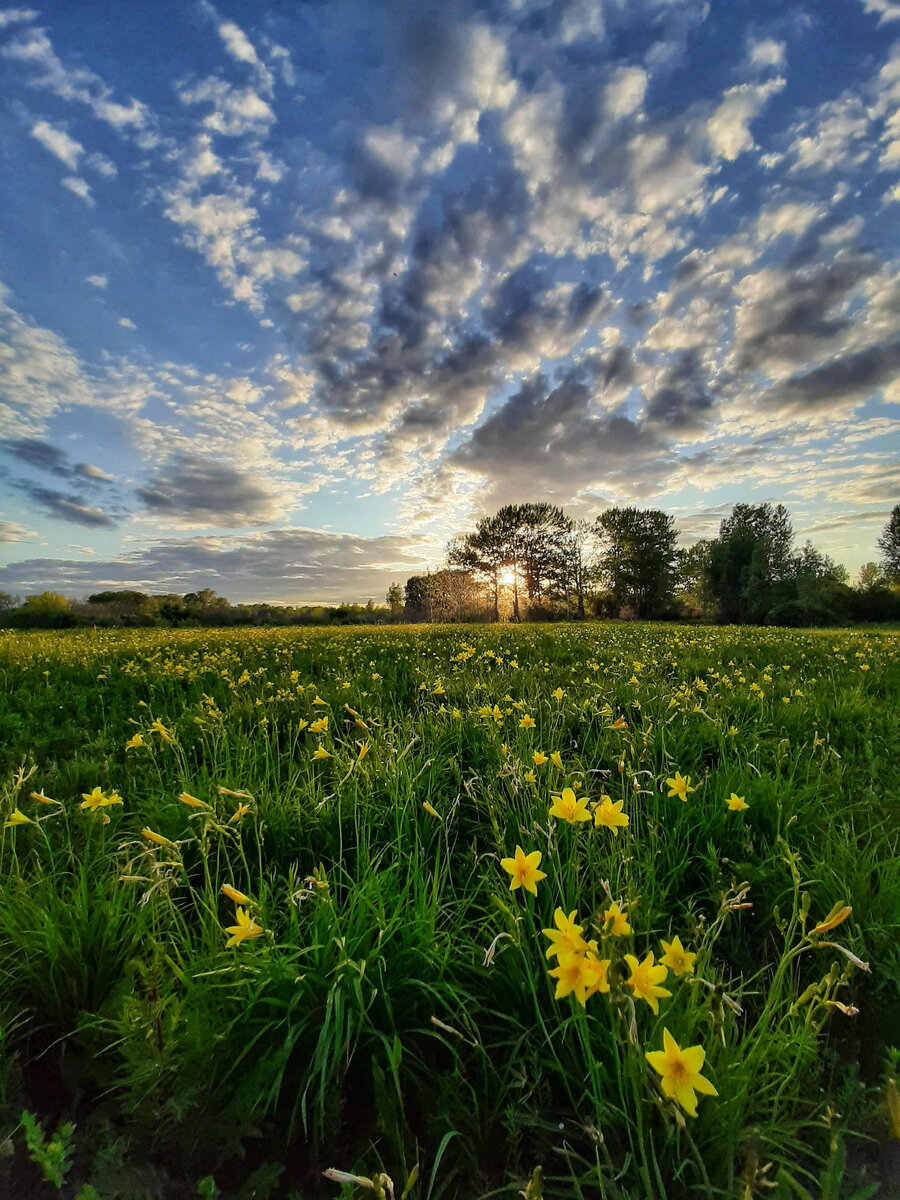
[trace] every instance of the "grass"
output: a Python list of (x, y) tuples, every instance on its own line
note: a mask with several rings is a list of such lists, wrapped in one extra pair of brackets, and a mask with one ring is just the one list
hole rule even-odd
[[(900, 637), (893, 631), (836, 632), (593, 624), (478, 628), (0, 633), (0, 819), (0, 1137), (16, 1154), (0, 1160), (0, 1180), (23, 1191), (34, 1178), (19, 1117), (34, 1111), (47, 1129), (76, 1122), (67, 1196), (88, 1184), (102, 1200), (221, 1194), (232, 1199), (366, 1195), (361, 1185), (323, 1180), (323, 1169), (391, 1178), (397, 1198), (516, 1196), (542, 1167), (538, 1196), (646, 1200), (685, 1196), (862, 1198), (890, 1194), (890, 1092), (900, 1020), (900, 802)], [(608, 993), (557, 999), (545, 952), (556, 909), (572, 910), (608, 964)], [(696, 1119), (664, 1095), (644, 1053), (661, 1049), (664, 1028), (683, 1046), (702, 1045), (716, 1096), (700, 1096)], [(658, 1013), (629, 987), (625, 953), (643, 959), (676, 936), (697, 958), (692, 972), (668, 974)], [(566, 787), (622, 803), (630, 824), (619, 831), (549, 817), (550, 798)], [(501, 863), (517, 846), (543, 855), (536, 895), (514, 889)], [(259, 935), (227, 948), (236, 908), (221, 885), (244, 892)], [(632, 933), (613, 938), (602, 917), (613, 898), (626, 910)], [(695, 788), (683, 804), (665, 783), (678, 772)], [(832, 929), (816, 932), (836, 903), (854, 910)], [(82, 808), (94, 787), (123, 803)], [(745, 798), (745, 812), (727, 808), (732, 792)]]

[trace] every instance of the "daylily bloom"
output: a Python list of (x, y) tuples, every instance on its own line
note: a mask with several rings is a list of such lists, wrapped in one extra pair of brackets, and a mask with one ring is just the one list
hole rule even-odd
[(712, 1095), (718, 1095), (716, 1088), (700, 1074), (705, 1060), (705, 1051), (700, 1045), (681, 1049), (668, 1030), (664, 1028), (663, 1035), (664, 1050), (647, 1052), (645, 1056), (651, 1066), (661, 1077), (661, 1089), (668, 1098), (673, 1099), (692, 1117), (697, 1116), (697, 1103), (696, 1092)]
[(5, 823), (5, 828), (14, 827), (29, 824), (36, 824), (33, 820), (23, 813), (16, 807), (11, 813), (8, 819)]
[(430, 815), (440, 820), (440, 815), (434, 807), (428, 801), (424, 801), (422, 806), (425, 811)]
[(180, 802), (192, 808), (208, 808), (209, 806), (204, 802), (190, 794), (185, 792), (182, 792), (179, 797)]
[(45, 795), (43, 789), (39, 792), (31, 792), (29, 798), (45, 805), (55, 804), (59, 804), (61, 802)]
[(558, 979), (554, 997), (558, 1000), (570, 994), (574, 994), (577, 1001), (584, 1007), (588, 983), (588, 973), (586, 969), (586, 960), (584, 955), (570, 953), (560, 957), (557, 967), (549, 971), (550, 976)]
[(547, 756), (539, 751), (535, 751), (533, 755), (533, 761), (536, 766), (543, 766), (548, 760)]
[(558, 700), (562, 700), (565, 694), (564, 690), (558, 686), (552, 694), (554, 698)]
[(610, 933), (614, 936), (626, 936), (631, 934), (632, 929), (627, 919), (627, 914), (625, 910), (621, 910), (617, 902), (613, 901), (605, 912), (603, 924), (604, 932), (608, 931), (607, 926), (611, 925)]
[(240, 945), (243, 941), (252, 939), (261, 935), (264, 931), (242, 907), (236, 907), (236, 924), (230, 927), (226, 927), (226, 932), (231, 935), (226, 943), (226, 948)]
[(541, 851), (535, 851), (527, 855), (518, 844), (513, 858), (505, 858), (501, 860), (501, 867), (511, 875), (510, 891), (522, 887), (536, 896), (537, 892), (537, 883), (546, 878), (546, 874), (538, 869), (542, 858)]
[(852, 914), (852, 907), (845, 905), (841, 902), (837, 902), (833, 907), (825, 919), (814, 927), (811, 934), (821, 934), (832, 930), (844, 921)]
[(328, 728), (328, 716), (326, 715), (312, 722), (309, 726), (310, 732), (317, 734), (326, 732)]
[(746, 810), (750, 807), (745, 801), (744, 797), (736, 795), (733, 791), (730, 797), (725, 801), (727, 806), (730, 811), (742, 811)]
[(524, 778), (525, 782), (530, 783), (536, 783), (536, 778), (535, 774), (533, 770), (529, 770), (524, 774)]
[(313, 759), (319, 760), (331, 758), (330, 754), (323, 746), (318, 746), (312, 755)]
[(586, 999), (595, 994), (604, 994), (610, 992), (610, 985), (608, 979), (608, 970), (611, 963), (611, 959), (599, 959), (590, 948), (585, 957), (585, 972), (587, 984)]
[(557, 750), (550, 753), (550, 759), (553, 765), (558, 769), (562, 770), (562, 762), (561, 755)]
[(160, 846), (173, 847), (176, 845), (171, 840), (147, 827), (144, 827), (141, 832), (143, 837), (152, 842)]
[(251, 898), (231, 885), (226, 883), (221, 885), (220, 892), (230, 899), (234, 901), (236, 905), (248, 905), (252, 903)]
[(545, 953), (548, 959), (554, 956), (560, 958), (566, 954), (585, 953), (588, 949), (588, 944), (582, 936), (584, 930), (582, 926), (576, 923), (576, 910), (572, 910), (567, 917), (561, 907), (557, 907), (554, 914), (555, 929), (542, 929), (543, 934), (550, 940), (551, 944)]
[(695, 961), (697, 957), (697, 953), (684, 950), (679, 937), (675, 936), (670, 944), (661, 938), (661, 945), (664, 952), (660, 960), (678, 976), (686, 973), (693, 974)]
[(552, 805), (549, 811), (549, 815), (566, 821), (571, 824), (592, 820), (587, 807), (587, 796), (576, 797), (574, 790), (568, 787), (563, 789), (561, 796), (554, 796)]
[(664, 964), (654, 965), (654, 954), (650, 951), (641, 964), (634, 955), (626, 954), (625, 960), (632, 972), (631, 977), (624, 982), (631, 988), (635, 996), (644, 999), (651, 1008), (654, 1014), (658, 1014), (658, 998), (671, 996), (671, 992), (664, 988), (658, 986), (667, 977), (667, 968)]
[(519, 723), (521, 728), (530, 729), (535, 727), (535, 723), (533, 719), (530, 715), (526, 714), (522, 718)]
[(250, 810), (250, 805), (239, 803), (236, 811), (229, 820), (229, 824), (233, 824), (239, 822)]
[(675, 777), (666, 779), (666, 783), (669, 788), (668, 797), (677, 796), (686, 803), (688, 795), (696, 791), (696, 787), (689, 787), (691, 776), (682, 777), (680, 773), (676, 770)]
[(624, 801), (620, 800), (615, 802), (607, 795), (603, 795), (600, 802), (594, 810), (594, 819), (596, 827), (604, 826), (610, 829), (614, 836), (618, 836), (618, 829), (626, 827), (629, 823), (629, 817), (622, 812)]
[(620, 716), (616, 721), (606, 727), (610, 730), (619, 731), (627, 730), (628, 726), (624, 718)]
[(157, 733), (163, 740), (174, 745), (175, 739), (172, 733), (164, 724), (160, 719), (155, 719), (152, 724), (151, 728), (153, 732)]
[(80, 808), (95, 811), (101, 808), (124, 803), (115, 791), (111, 791), (107, 796), (98, 786), (93, 788), (92, 792), (82, 794), (83, 801)]
[(143, 738), (141, 733), (135, 733), (125, 744), (126, 749), (140, 748), (144, 746)]

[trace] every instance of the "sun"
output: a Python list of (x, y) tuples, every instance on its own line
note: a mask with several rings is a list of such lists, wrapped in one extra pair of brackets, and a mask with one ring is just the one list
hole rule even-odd
[(503, 568), (499, 575), (499, 580), (502, 586), (511, 586), (515, 583), (516, 577), (515, 571), (511, 568)]

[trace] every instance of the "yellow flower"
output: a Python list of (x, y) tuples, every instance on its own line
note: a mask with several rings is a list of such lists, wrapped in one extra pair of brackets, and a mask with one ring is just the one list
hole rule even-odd
[(594, 820), (597, 827), (603, 825), (611, 830), (614, 836), (618, 836), (618, 829), (626, 827), (629, 823), (629, 817), (622, 812), (624, 801), (620, 800), (614, 803), (609, 795), (603, 795), (600, 802), (594, 810)]
[(251, 898), (231, 885), (226, 883), (221, 885), (220, 892), (233, 901), (238, 905), (250, 905), (252, 902)]
[(250, 805), (239, 803), (236, 811), (229, 820), (229, 824), (234, 824), (240, 821), (250, 810)]
[(562, 762), (561, 755), (557, 750), (550, 753), (550, 759), (552, 763), (557, 769), (562, 770), (563, 765)]
[(557, 687), (555, 691), (552, 694), (555, 699), (559, 701), (562, 700), (565, 694), (564, 690), (560, 687)]
[(29, 824), (36, 824), (33, 820), (28, 817), (16, 807), (11, 813), (8, 819), (5, 823), (5, 828), (14, 827)]
[(525, 773), (524, 777), (524, 781), (528, 783), (536, 783), (536, 778), (535, 774), (533, 770), (530, 770)]
[(361, 761), (368, 753), (370, 749), (370, 743), (366, 742), (367, 743), (357, 742), (358, 750), (358, 757), (357, 761)]
[(434, 807), (428, 801), (424, 801), (422, 806), (424, 810), (432, 816), (440, 820), (440, 815)]
[(825, 919), (821, 922), (812, 930), (812, 934), (818, 934), (829, 932), (842, 923), (852, 914), (852, 907), (845, 905), (841, 902), (837, 902), (833, 907)]
[(621, 731), (626, 730), (628, 727), (627, 723), (624, 718), (620, 716), (615, 722), (607, 726), (608, 730)]
[(585, 955), (570, 953), (560, 956), (557, 967), (549, 971), (550, 976), (558, 979), (554, 997), (558, 1000), (570, 994), (574, 994), (577, 1001), (584, 1007), (588, 983)]
[(312, 702), (314, 706), (319, 706), (328, 707), (327, 703), (318, 696), (316, 696)]
[(163, 723), (160, 719), (155, 719), (152, 724), (151, 728), (153, 732), (157, 733), (163, 740), (174, 745), (175, 739), (172, 733)]
[(226, 943), (226, 948), (239, 945), (243, 942), (260, 936), (264, 931), (242, 907), (236, 907), (236, 924), (230, 927), (226, 927), (226, 932), (231, 935)]
[(657, 986), (667, 977), (667, 968), (664, 964), (654, 965), (654, 952), (649, 952), (641, 964), (634, 955), (625, 954), (625, 960), (632, 972), (631, 977), (624, 982), (631, 988), (635, 996), (644, 999), (651, 1008), (654, 1014), (658, 1014), (658, 998), (671, 996), (671, 992), (664, 988)]
[(553, 797), (553, 802), (548, 814), (566, 821), (571, 824), (592, 820), (587, 807), (587, 796), (577, 798), (572, 788), (564, 788), (561, 795)]
[(519, 723), (521, 728), (530, 729), (535, 727), (535, 723), (533, 719), (530, 715), (526, 714), (522, 718)]
[(511, 875), (510, 890), (515, 890), (519, 887), (523, 887), (532, 894), (536, 896), (537, 892), (537, 883), (546, 878), (546, 874), (538, 869), (542, 858), (541, 851), (535, 851), (527, 855), (518, 844), (513, 858), (505, 858), (501, 860), (501, 867)]
[(668, 1098), (673, 1099), (692, 1117), (697, 1116), (697, 1103), (696, 1092), (712, 1095), (719, 1095), (714, 1086), (700, 1074), (705, 1060), (705, 1051), (700, 1045), (681, 1049), (665, 1027), (663, 1033), (664, 1050), (647, 1052), (645, 1056), (653, 1069), (661, 1076), (662, 1091)]
[(611, 959), (599, 959), (590, 948), (585, 957), (585, 971), (587, 986), (586, 999), (597, 993), (603, 994), (608, 993), (610, 989), (608, 978), (608, 969), (611, 964)]
[(570, 954), (585, 953), (588, 948), (588, 944), (582, 936), (584, 927), (576, 923), (576, 909), (566, 915), (561, 907), (557, 907), (554, 914), (555, 929), (548, 928), (541, 931), (552, 943), (545, 953), (548, 959), (554, 956), (560, 959), (563, 955)]
[(744, 797), (736, 795), (733, 791), (730, 797), (725, 802), (730, 811), (742, 811), (746, 810), (750, 807), (745, 801)]
[(171, 840), (147, 827), (144, 827), (141, 832), (143, 837), (152, 842), (161, 846), (174, 847), (175, 845)]
[(632, 929), (627, 919), (627, 910), (621, 910), (618, 904), (614, 900), (604, 914), (603, 929), (607, 933), (607, 926), (611, 926), (609, 932), (614, 936), (626, 936), (632, 934)]
[(686, 803), (688, 795), (696, 791), (696, 787), (689, 787), (691, 776), (682, 777), (680, 773), (676, 770), (675, 777), (666, 779), (666, 784), (669, 788), (668, 797), (677, 796)]
[(121, 805), (123, 802), (116, 792), (112, 791), (107, 795), (97, 786), (89, 793), (82, 794), (83, 801), (80, 808), (95, 811), (101, 808), (113, 805)]
[(533, 755), (533, 759), (535, 766), (543, 766), (548, 760), (546, 755), (539, 751), (535, 751)]
[(207, 804), (190, 794), (185, 792), (182, 792), (179, 797), (180, 802), (190, 807), (197, 808), (209, 808)]
[(125, 744), (126, 749), (140, 748), (144, 746), (144, 742), (141, 733), (135, 733)]
[(693, 974), (697, 953), (685, 951), (678, 936), (675, 936), (670, 944), (661, 938), (661, 945), (664, 952), (660, 960), (678, 976), (686, 973)]
[(309, 726), (310, 732), (317, 734), (326, 732), (328, 728), (328, 716), (326, 715), (312, 722)]
[(60, 804), (60, 802), (45, 795), (43, 789), (39, 792), (31, 792), (29, 798), (45, 805), (56, 804)]
[(313, 759), (320, 760), (327, 759), (331, 757), (330, 753), (322, 746), (318, 746), (312, 755)]

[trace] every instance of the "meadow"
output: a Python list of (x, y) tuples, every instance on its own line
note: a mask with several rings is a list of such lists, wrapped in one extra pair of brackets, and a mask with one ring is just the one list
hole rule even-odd
[(661, 1200), (680, 1196), (836, 1200), (896, 1195), (900, 1120), (900, 633), (592, 623), (549, 626), (389, 627), (358, 630), (94, 631), (0, 635), (0, 1194), (114, 1200), (223, 1196), (229, 1200), (377, 1196), (426, 1200), (507, 1196)]

